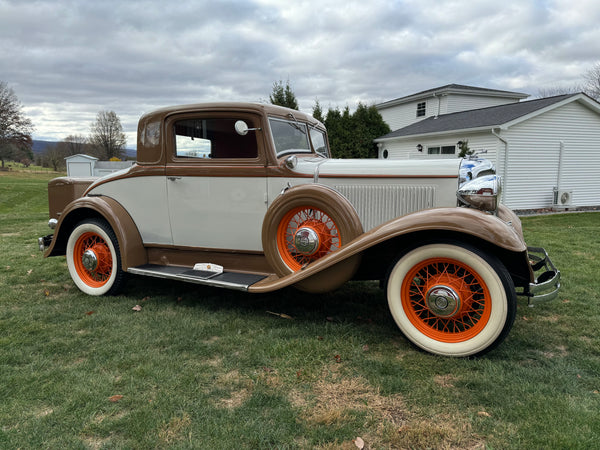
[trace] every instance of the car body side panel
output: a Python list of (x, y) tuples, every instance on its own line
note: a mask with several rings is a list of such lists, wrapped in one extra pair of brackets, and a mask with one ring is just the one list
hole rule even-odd
[(167, 198), (166, 177), (162, 176), (133, 176), (114, 179), (91, 187), (88, 191), (87, 196), (95, 196), (99, 195), (114, 198), (129, 213), (137, 227), (145, 244), (151, 244), (172, 245), (172, 239)]

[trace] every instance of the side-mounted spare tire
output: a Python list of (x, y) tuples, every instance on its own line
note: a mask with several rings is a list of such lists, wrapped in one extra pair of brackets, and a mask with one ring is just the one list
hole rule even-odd
[[(275, 199), (266, 213), (262, 229), (262, 242), (265, 256), (276, 274), (282, 276), (301, 270), (309, 264), (339, 249), (363, 233), (362, 225), (355, 209), (347, 199), (335, 190), (323, 185), (312, 184), (296, 186), (288, 189)], [(312, 277), (297, 283), (296, 287), (309, 292), (326, 292), (337, 288), (353, 276), (360, 262), (360, 255), (356, 255), (342, 261)]]

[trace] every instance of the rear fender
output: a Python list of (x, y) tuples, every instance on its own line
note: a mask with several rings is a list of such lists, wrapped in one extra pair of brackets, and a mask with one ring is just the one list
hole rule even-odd
[(321, 272), (335, 273), (335, 266), (342, 265), (348, 258), (390, 240), (401, 236), (421, 232), (450, 232), (468, 237), (470, 236), (489, 243), (494, 246), (510, 252), (525, 254), (527, 248), (522, 235), (519, 219), (512, 211), (501, 205), (498, 217), (474, 209), (466, 208), (438, 208), (421, 211), (394, 219), (368, 231), (359, 236), (339, 250), (326, 256), (311, 264), (302, 270), (280, 278), (270, 277), (250, 287), (250, 292), (265, 292), (285, 287), (314, 276), (322, 276)]
[(133, 220), (121, 204), (109, 197), (99, 196), (87, 196), (76, 199), (67, 206), (59, 217), (51, 244), (45, 253), (44, 257), (65, 255), (68, 238), (72, 231), (79, 222), (88, 218), (99, 217), (107, 221), (116, 234), (121, 254), (122, 268), (125, 272), (128, 268), (148, 263), (147, 255), (139, 232)]

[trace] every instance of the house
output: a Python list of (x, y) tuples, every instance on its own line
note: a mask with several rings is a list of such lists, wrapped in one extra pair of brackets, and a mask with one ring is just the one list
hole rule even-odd
[[(522, 101), (527, 95), (456, 85), (455, 84), (375, 105), (394, 131), (375, 140), (379, 144), (379, 158), (456, 158), (461, 144), (467, 143), (469, 149), (481, 154), (496, 165), (497, 173), (503, 177), (503, 203), (514, 209), (528, 209), (551, 208), (571, 209), (600, 205), (600, 104), (584, 94), (570, 94), (527, 101)], [(423, 103), (425, 102), (425, 117), (418, 117)], [(487, 105), (471, 109), (469, 105), (485, 105), (487, 101)], [(405, 123), (397, 129), (391, 125)], [(413, 121), (408, 123), (411, 113)]]
[(67, 175), (70, 177), (100, 177), (113, 172), (130, 167), (136, 162), (132, 161), (100, 161), (96, 158), (92, 156), (81, 154), (65, 157), (67, 169)]

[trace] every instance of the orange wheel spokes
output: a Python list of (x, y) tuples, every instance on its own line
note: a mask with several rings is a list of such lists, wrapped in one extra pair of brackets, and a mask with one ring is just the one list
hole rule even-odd
[[(294, 271), (300, 270), (304, 266), (342, 247), (338, 229), (334, 221), (323, 211), (317, 208), (302, 206), (291, 210), (282, 218), (277, 231), (277, 246), (284, 262)], [(297, 243), (299, 231), (311, 237), (310, 245), (305, 248), (299, 248)]]
[[(98, 234), (91, 232), (86, 232), (80, 236), (75, 244), (73, 255), (75, 267), (79, 276), (88, 286), (95, 287), (101, 287), (109, 280), (112, 273), (113, 263), (110, 249), (104, 239)], [(95, 267), (86, 266), (83, 261), (86, 251), (93, 258)]]
[(491, 311), (491, 298), (486, 285), (476, 271), (459, 261), (442, 258), (434, 258), (422, 262), (411, 269), (407, 275), (402, 285), (402, 303), (409, 319), (416, 328), (428, 337), (444, 342), (460, 342), (471, 338), (478, 334), (485, 326), (489, 319)]

